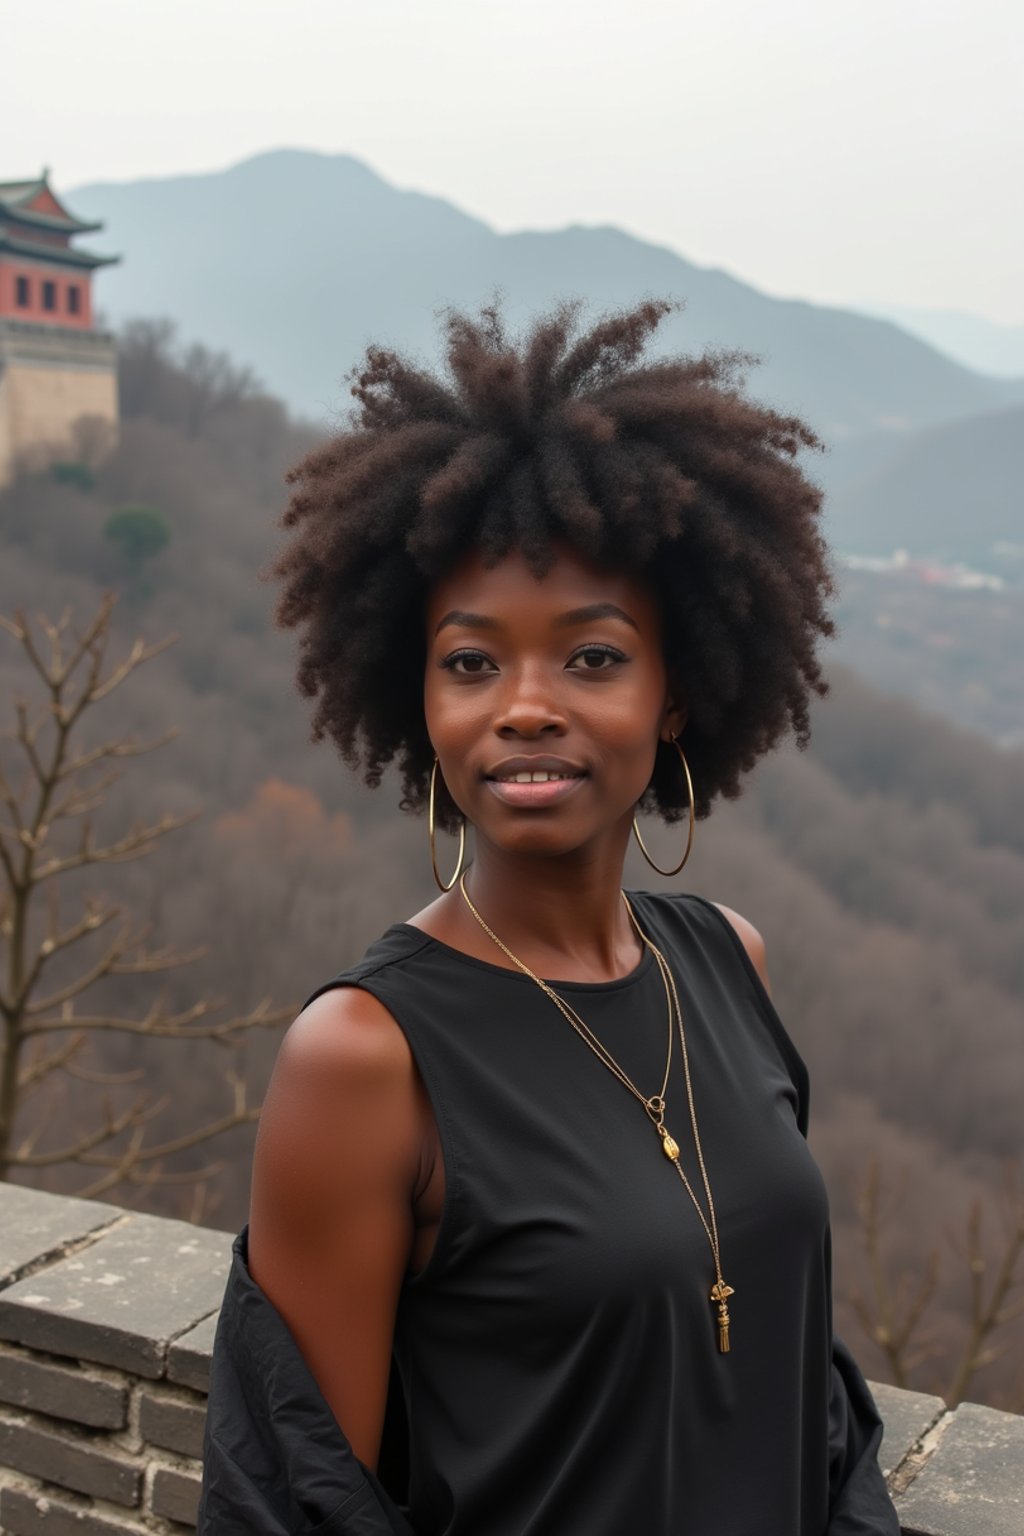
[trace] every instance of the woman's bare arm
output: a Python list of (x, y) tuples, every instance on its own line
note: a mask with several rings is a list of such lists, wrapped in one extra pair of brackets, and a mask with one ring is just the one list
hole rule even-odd
[(261, 1115), (253, 1165), (249, 1242), (250, 1272), (288, 1324), (324, 1396), (357, 1457), (376, 1471), (385, 1409), (396, 1306), (413, 1239), (412, 1191), (417, 1187), (423, 1154), (422, 1118), (418, 1105), (416, 1072), (409, 1046), (393, 1017), (371, 994), (357, 987), (341, 987), (320, 995), (291, 1025), (283, 1041)]

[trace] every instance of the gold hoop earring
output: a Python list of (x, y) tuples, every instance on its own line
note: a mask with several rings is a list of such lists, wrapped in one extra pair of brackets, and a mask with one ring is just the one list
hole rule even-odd
[(440, 876), (436, 860), (435, 837), (435, 780), (439, 759), (435, 756), (431, 773), (428, 808), (428, 830), (432, 867), (435, 880), (441, 891), (446, 892), (453, 888), (462, 871), (465, 846), (466, 819), (462, 817), (459, 830), (459, 850), (457, 867), (449, 883), (445, 884)]
[(671, 870), (664, 870), (655, 864), (644, 844), (635, 814), (633, 818), (633, 830), (642, 853), (650, 866), (658, 873), (665, 876), (671, 876), (681, 872), (690, 854), (694, 835), (695, 813), (693, 784), (685, 755), (676, 738), (672, 736), (671, 742), (679, 754), (687, 781), (689, 800), (689, 824), (686, 848), (681, 862)]

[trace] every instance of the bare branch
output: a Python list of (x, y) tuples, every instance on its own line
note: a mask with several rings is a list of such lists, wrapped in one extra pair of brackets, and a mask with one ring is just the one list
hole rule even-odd
[[(254, 1106), (231, 1112), (217, 1121), (173, 1139), (154, 1149), (140, 1149), (136, 1161), (140, 1162), (159, 1157), (166, 1157), (196, 1146), (241, 1125), (254, 1122), (259, 1117), (260, 1107)], [(84, 1156), (79, 1160), (86, 1164), (101, 1163), (105, 1160), (99, 1156)]]
[(170, 729), (162, 735), (146, 742), (137, 742), (131, 737), (107, 743), (81, 753), (76, 757), (69, 757), (61, 767), (57, 777), (59, 783), (82, 772), (103, 760), (136, 757), (152, 752), (174, 740), (179, 734), (178, 729)]
[(91, 843), (91, 828), (85, 827), (78, 852), (64, 857), (56, 857), (35, 872), (37, 883), (64, 874), (70, 870), (97, 863), (117, 863), (126, 862), (150, 853), (163, 837), (195, 820), (201, 813), (197, 811), (178, 816), (165, 814), (158, 823), (137, 828), (117, 842), (98, 847)]
[(15, 736), (26, 756), (34, 776), (41, 786), (46, 780), (46, 769), (40, 758), (36, 749), (36, 742), (40, 728), (38, 724), (33, 725), (29, 717), (28, 704), (19, 698), (15, 703), (15, 710), (17, 725)]
[[(125, 1182), (129, 1177), (136, 1153), (144, 1135), (144, 1131), (140, 1128), (133, 1135), (125, 1152), (110, 1172), (78, 1192), (79, 1197), (94, 1198)], [(138, 1181), (149, 1184), (147, 1179)]]
[(3, 868), (6, 881), (9, 889), (13, 890), (18, 883), (15, 869), (3, 840), (4, 836), (10, 837), (12, 841), (16, 839), (11, 829), (0, 825), (0, 864)]
[[(81, 994), (103, 977), (114, 973), (121, 958), (135, 947), (136, 938), (127, 926), (88, 968), (56, 991), (31, 1003), (24, 1002), (24, 1017), (29, 1018), (51, 1011)], [(85, 933), (99, 930), (105, 921), (118, 914), (118, 909), (109, 909), (105, 919), (98, 916), (94, 919), (88, 917), (76, 926), (80, 931), (76, 936), (80, 938)], [(45, 952), (41, 946), (37, 963), (29, 974), (29, 982), (34, 985), (42, 965), (52, 951)]]
[(52, 923), (46, 938), (39, 947), (44, 959), (49, 959), (58, 953), (78, 942), (83, 938), (99, 931), (120, 914), (121, 908), (114, 903), (103, 908), (94, 902), (88, 902), (86, 914), (70, 927), (62, 931), (56, 931)]
[[(77, 669), (87, 655), (91, 658), (92, 668), (96, 668), (101, 660), (108, 634), (110, 617), (117, 600), (114, 593), (106, 592), (96, 613), (87, 625), (69, 654), (65, 655), (62, 642), (64, 634), (70, 629), (70, 610), (66, 610), (57, 623), (53, 624), (42, 615), (40, 623), (51, 645), (51, 658), (49, 670), (41, 661), (37, 668), (46, 679), (53, 692), (62, 687)], [(35, 650), (31, 635), (27, 633), (25, 644)]]
[(15, 832), (19, 837), (26, 827), (21, 815), (20, 802), (9, 782), (1, 764), (0, 767), (0, 798), (6, 806), (11, 817)]
[(85, 1068), (79, 1063), (68, 1065), (65, 1070), (72, 1076), (84, 1082), (105, 1086), (122, 1085), (142, 1080), (146, 1076), (145, 1069), (141, 1067), (118, 1072), (109, 1072)]
[[(95, 967), (85, 973), (81, 985), (71, 984), (71, 989), (65, 988), (42, 1003), (29, 1004), (27, 1000), (31, 995), (46, 964), (58, 953), (91, 934), (98, 931), (119, 914), (120, 909), (114, 905), (104, 911), (91, 906), (84, 918), (62, 933), (55, 930), (55, 912), (51, 901), (51, 916), (48, 934), (41, 942), (28, 968), (18, 996), (11, 1001), (11, 1007), (20, 1011), (25, 1018), (30, 1017), (34, 1012), (58, 1005), (67, 996), (74, 996), (97, 978)], [(117, 943), (107, 954), (113, 953)]]
[(28, 1141), (13, 1153), (10, 1160), (14, 1166), (31, 1167), (52, 1166), (59, 1163), (87, 1160), (87, 1156), (97, 1147), (112, 1139), (129, 1127), (141, 1127), (153, 1114), (161, 1112), (169, 1101), (166, 1097), (158, 1103), (154, 1112), (150, 1107), (148, 1097), (141, 1094), (129, 1108), (116, 1115), (112, 1115), (108, 1102), (104, 1124), (75, 1143), (48, 1153), (33, 1153), (26, 1151)]
[(56, 1101), (52, 1099), (49, 1103), (44, 1106), (43, 1112), (36, 1124), (23, 1141), (21, 1150), (23, 1154), (31, 1153), (33, 1147), (39, 1142), (52, 1121), (56, 1110)]
[(89, 703), (97, 703), (104, 699), (125, 681), (127, 677), (139, 667), (176, 643), (179, 637), (175, 635), (169, 635), (160, 641), (147, 645), (140, 639), (136, 640), (129, 655), (102, 684), (98, 683), (90, 689)]
[[(114, 1134), (97, 1135), (91, 1147), (86, 1137), (73, 1149), (66, 1149), (64, 1160), (77, 1162), (83, 1166), (99, 1166), (107, 1169), (105, 1176), (77, 1193), (92, 1198), (126, 1181), (165, 1185), (198, 1182), (213, 1176), (222, 1169), (222, 1162), (198, 1171), (163, 1173), (159, 1166), (164, 1159), (256, 1120), (260, 1113), (259, 1107), (248, 1106), (246, 1083), (238, 1074), (229, 1071), (226, 1078), (233, 1087), (233, 1108), (220, 1119), (159, 1145), (148, 1148), (144, 1145), (144, 1122), (154, 1118), (154, 1108), (135, 1118), (130, 1110), (115, 1122), (120, 1130), (131, 1124), (133, 1133), (125, 1150), (119, 1154), (95, 1151), (94, 1147)], [(27, 1160), (29, 1165), (38, 1166), (54, 1154), (37, 1154)], [(146, 1170), (144, 1164), (156, 1163), (156, 1170)], [(167, 1099), (155, 1111), (166, 1107)]]
[[(98, 808), (104, 801), (107, 791), (122, 778), (118, 770), (112, 770), (89, 785), (76, 785), (61, 799), (55, 801), (51, 806), (49, 818), (51, 823), (81, 815)], [(55, 782), (60, 782), (64, 775), (57, 773)]]
[(202, 1018), (223, 1004), (218, 1000), (205, 999), (176, 1014), (164, 1014), (158, 1001), (141, 1020), (99, 1015), (87, 1016), (75, 1014), (66, 1004), (64, 1016), (59, 1020), (45, 1020), (26, 1029), (25, 1035), (38, 1035), (69, 1029), (107, 1030), (115, 1032), (146, 1035), (155, 1038), (212, 1039), (234, 1043), (234, 1037), (252, 1028), (274, 1029), (294, 1015), (294, 1006), (270, 1010), (269, 1000), (264, 1000), (247, 1013), (204, 1028), (191, 1028), (193, 1021)]
[(19, 1091), (23, 1093), (34, 1087), (47, 1076), (57, 1069), (66, 1067), (88, 1038), (83, 1031), (72, 1035), (71, 1039), (48, 1054), (44, 1050), (40, 1050), (32, 1061), (19, 1071), (18, 1080)]
[(128, 975), (153, 974), (170, 969), (183, 967), (194, 963), (209, 953), (209, 945), (202, 945), (190, 951), (180, 952), (169, 946), (159, 951), (151, 951), (134, 960), (119, 961), (113, 969), (113, 974)]

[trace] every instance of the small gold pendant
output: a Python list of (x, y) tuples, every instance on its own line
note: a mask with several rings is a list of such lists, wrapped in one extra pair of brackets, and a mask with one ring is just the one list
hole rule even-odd
[(734, 1294), (734, 1289), (723, 1282), (717, 1282), (710, 1293), (710, 1299), (718, 1308), (718, 1317), (719, 1349), (722, 1354), (730, 1351), (730, 1339), (729, 1335), (730, 1321), (726, 1298)]
[(666, 1131), (662, 1130), (662, 1144), (665, 1155), (672, 1161), (677, 1161), (679, 1157), (679, 1149), (678, 1145), (672, 1136)]

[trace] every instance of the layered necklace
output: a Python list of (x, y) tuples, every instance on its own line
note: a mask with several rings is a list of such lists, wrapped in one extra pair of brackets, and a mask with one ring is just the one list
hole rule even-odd
[[(665, 956), (642, 929), (623, 890), (620, 894), (636, 932), (655, 958), (665, 988), (668, 1017), (668, 1040), (666, 1062), (660, 1091), (649, 1096), (642, 1093), (620, 1065), (574, 1009), (510, 950), (488, 925), (465, 890), (466, 871), (459, 879), (459, 888), (470, 910), (486, 933), (514, 964), (541, 988), (594, 1053), (640, 1103), (659, 1136), (664, 1155), (672, 1162), (696, 1210), (710, 1246), (714, 1262), (715, 1282), (708, 1296), (717, 1310), (718, 1346), (722, 1354), (730, 1351), (730, 1317), (726, 1299), (735, 1292), (725, 1281), (722, 1273), (716, 1215), (700, 1141), (691, 1082), (685, 1034), (675, 981)], [(707, 1218), (680, 1161), (680, 1148), (665, 1124), (666, 1094), (673, 1052), (674, 1025), (678, 1027), (693, 1140), (707, 1200)]]

